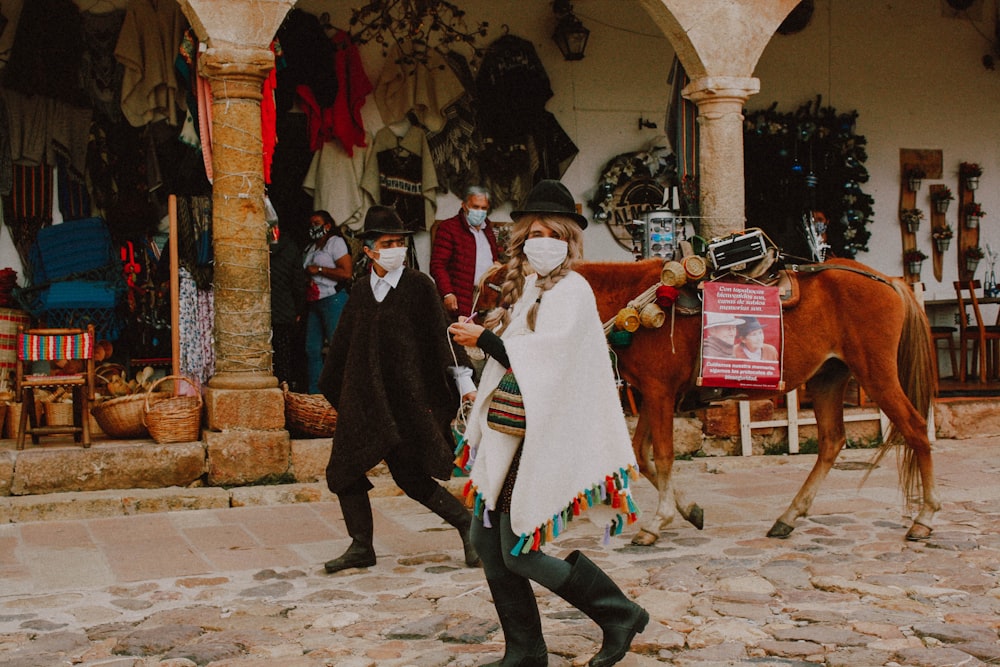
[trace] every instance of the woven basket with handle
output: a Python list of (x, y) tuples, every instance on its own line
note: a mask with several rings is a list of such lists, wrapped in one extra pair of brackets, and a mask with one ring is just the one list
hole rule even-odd
[[(145, 395), (143, 422), (156, 443), (191, 442), (200, 440), (200, 431), (202, 400), (200, 389), (192, 380), (180, 375), (167, 375), (153, 383)], [(157, 399), (153, 395), (158, 385), (169, 380), (185, 382), (195, 389), (195, 395), (168, 396)]]
[(308, 435), (319, 437), (332, 437), (336, 427), (337, 413), (323, 395), (302, 394), (289, 391), (287, 384), (283, 383), (282, 387), (284, 392), (286, 424), (289, 429)]
[[(146, 394), (134, 394), (102, 401), (94, 405), (91, 409), (92, 414), (103, 432), (112, 438), (120, 439), (127, 438), (146, 438), (150, 436), (143, 422), (144, 406), (148, 399)], [(151, 398), (154, 402), (160, 400), (158, 396)]]

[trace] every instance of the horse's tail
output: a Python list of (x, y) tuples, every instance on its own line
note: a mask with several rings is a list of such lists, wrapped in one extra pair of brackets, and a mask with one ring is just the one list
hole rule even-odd
[[(897, 351), (897, 372), (900, 385), (909, 401), (920, 415), (927, 418), (936, 389), (933, 346), (927, 319), (911, 288), (900, 280), (892, 280), (891, 284), (904, 303), (904, 316), (900, 340)], [(919, 499), (922, 491), (918, 463), (912, 447), (903, 447), (898, 462), (901, 488), (908, 501)], [(905, 443), (895, 424), (891, 424), (881, 447), (875, 458), (877, 462), (893, 446)]]

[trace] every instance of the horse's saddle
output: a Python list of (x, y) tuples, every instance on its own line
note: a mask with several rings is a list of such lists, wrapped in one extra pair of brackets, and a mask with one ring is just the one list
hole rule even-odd
[[(731, 270), (724, 276), (716, 279), (729, 282), (777, 287), (782, 308), (789, 309), (797, 305), (800, 299), (800, 291), (797, 275), (798, 267), (794, 270), (777, 268), (777, 251), (772, 247), (763, 258), (741, 270)], [(675, 305), (680, 314), (694, 315), (702, 312), (702, 303), (697, 291), (699, 285), (688, 283), (681, 289)]]

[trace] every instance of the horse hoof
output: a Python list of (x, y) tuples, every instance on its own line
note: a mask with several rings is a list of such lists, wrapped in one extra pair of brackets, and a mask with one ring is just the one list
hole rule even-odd
[(640, 529), (638, 533), (632, 538), (631, 543), (638, 546), (652, 546), (658, 539), (658, 535), (644, 529)]
[(779, 520), (774, 524), (767, 534), (768, 537), (785, 539), (793, 532), (794, 527), (787, 524)]
[(909, 541), (921, 541), (926, 540), (930, 537), (932, 530), (930, 527), (918, 523), (914, 523), (906, 535), (906, 539)]
[(699, 506), (695, 505), (692, 509), (689, 515), (688, 520), (691, 524), (699, 530), (703, 530), (704, 520), (704, 510)]

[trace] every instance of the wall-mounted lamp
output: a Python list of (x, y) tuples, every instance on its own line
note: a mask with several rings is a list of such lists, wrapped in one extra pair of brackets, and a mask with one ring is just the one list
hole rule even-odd
[(573, 13), (572, 4), (567, 0), (553, 0), (553, 11), (559, 17), (559, 21), (552, 37), (566, 61), (573, 61), (583, 59), (590, 32)]

